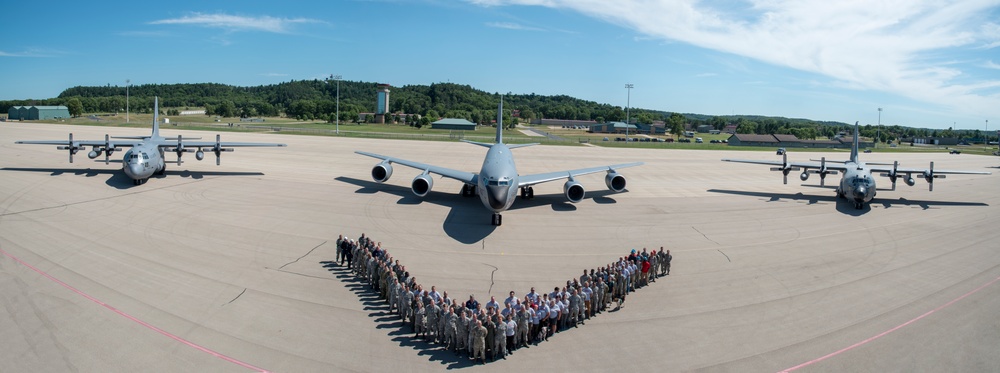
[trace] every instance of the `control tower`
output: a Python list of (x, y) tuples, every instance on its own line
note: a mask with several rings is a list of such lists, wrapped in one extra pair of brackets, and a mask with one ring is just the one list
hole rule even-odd
[(389, 112), (389, 100), (390, 84), (378, 84), (377, 89), (377, 105), (375, 115), (375, 120), (377, 123), (384, 124), (385, 122), (385, 117)]

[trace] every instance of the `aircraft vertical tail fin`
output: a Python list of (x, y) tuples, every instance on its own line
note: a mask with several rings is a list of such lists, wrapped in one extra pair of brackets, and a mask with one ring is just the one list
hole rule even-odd
[(158, 108), (158, 97), (154, 97), (154, 109), (153, 124), (152, 137), (159, 137), (159, 131)]
[(856, 120), (854, 132), (854, 137), (851, 150), (850, 161), (857, 163), (858, 162), (859, 142), (859, 125)]
[(495, 139), (495, 143), (499, 144), (503, 143), (502, 138), (502, 133), (503, 125), (502, 121), (503, 101), (503, 95), (501, 98), (500, 103), (498, 107), (497, 122), (497, 130)]

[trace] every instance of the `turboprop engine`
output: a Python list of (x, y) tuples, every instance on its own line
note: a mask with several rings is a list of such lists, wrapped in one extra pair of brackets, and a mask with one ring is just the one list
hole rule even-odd
[(433, 185), (433, 179), (428, 173), (424, 173), (419, 175), (414, 178), (411, 184), (411, 189), (413, 193), (419, 197), (424, 197), (432, 189)]
[(621, 175), (616, 172), (610, 172), (606, 175), (605, 180), (606, 184), (609, 189), (615, 192), (620, 192), (625, 189), (626, 183), (625, 177)]
[(387, 181), (392, 175), (393, 169), (390, 163), (386, 162), (382, 162), (373, 167), (371, 174), (372, 178), (377, 182), (380, 183)]
[(581, 184), (570, 178), (571, 179), (564, 184), (564, 193), (568, 200), (573, 203), (577, 203), (583, 199), (585, 195), (585, 189)]

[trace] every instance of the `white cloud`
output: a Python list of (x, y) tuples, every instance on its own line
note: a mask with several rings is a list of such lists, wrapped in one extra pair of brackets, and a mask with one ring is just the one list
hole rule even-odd
[(643, 35), (686, 43), (704, 48), (746, 57), (776, 65), (819, 74), (833, 78), (838, 85), (888, 92), (924, 102), (947, 105), (957, 110), (999, 114), (997, 93), (983, 94), (984, 87), (995, 87), (1000, 78), (995, 75), (974, 76), (975, 72), (934, 58), (957, 53), (974, 53), (1000, 46), (1000, 26), (987, 20), (990, 14), (997, 14), (998, 0), (889, 0), (878, 2), (862, 0), (751, 0), (740, 3), (690, 0), (616, 0), (467, 0), (472, 3), (487, 6), (517, 5), (569, 9), (609, 23), (629, 28)]
[(62, 55), (66, 53), (65, 52), (54, 50), (45, 49), (37, 48), (31, 48), (17, 52), (9, 52), (0, 50), (0, 57), (54, 57), (58, 55)]
[(486, 26), (496, 28), (508, 29), (512, 30), (531, 31), (547, 31), (540, 28), (522, 25), (517, 23), (503, 22), (490, 22), (485, 24)]
[(240, 16), (225, 14), (213, 14), (191, 13), (193, 14), (178, 18), (158, 20), (148, 24), (156, 24), (194, 25), (198, 26), (223, 29), (229, 31), (259, 31), (277, 33), (289, 33), (292, 25), (307, 23), (321, 23), (321, 21), (304, 18), (278, 18), (267, 16), (254, 17)]

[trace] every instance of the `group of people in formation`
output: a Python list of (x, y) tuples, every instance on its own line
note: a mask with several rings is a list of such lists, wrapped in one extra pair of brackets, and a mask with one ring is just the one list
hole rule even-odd
[(337, 264), (350, 268), (353, 274), (369, 283), (389, 307), (389, 312), (398, 316), (414, 332), (414, 337), (442, 345), (447, 349), (484, 363), (488, 360), (504, 359), (515, 350), (537, 344), (557, 333), (577, 326), (612, 307), (623, 308), (627, 294), (652, 283), (658, 278), (669, 275), (672, 257), (669, 250), (635, 251), (601, 267), (583, 271), (579, 277), (567, 280), (564, 286), (554, 286), (551, 292), (539, 292), (533, 287), (525, 294), (519, 297), (512, 289), (502, 302), (493, 297), (483, 304), (472, 294), (465, 301), (449, 296), (447, 291), (440, 292), (434, 285), (427, 289), (378, 243), (363, 234), (357, 240), (345, 238), (342, 234), (337, 241)]

